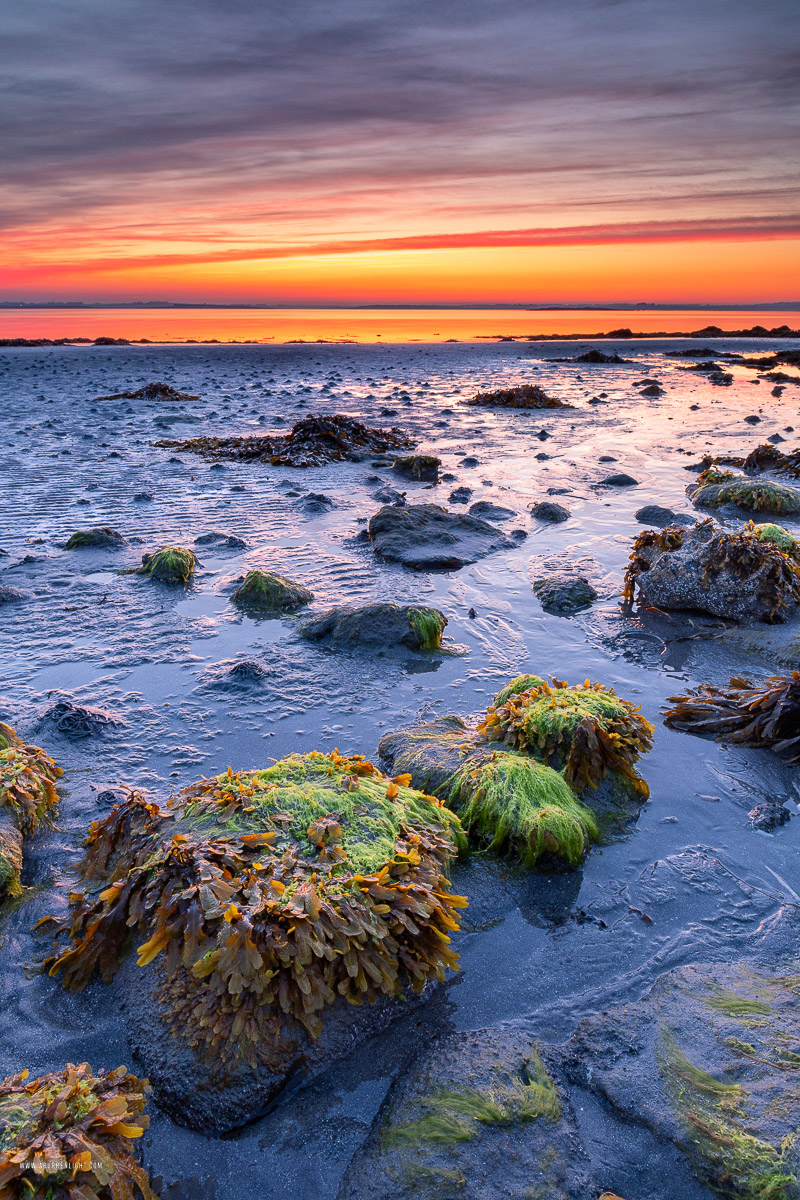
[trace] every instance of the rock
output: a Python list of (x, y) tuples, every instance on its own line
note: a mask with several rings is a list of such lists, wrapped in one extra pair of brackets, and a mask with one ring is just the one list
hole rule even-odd
[(567, 362), (573, 362), (591, 364), (624, 364), (629, 363), (633, 360), (627, 360), (615, 353), (609, 354), (596, 349), (590, 349), (590, 350), (576, 357), (555, 359), (552, 361)]
[(600, 481), (600, 486), (628, 487), (633, 486), (637, 486), (640, 482), (626, 473), (618, 473), (609, 476)]
[(406, 503), (406, 498), (405, 493), (399, 492), (388, 486), (384, 486), (372, 493), (374, 499), (383, 505), (389, 505), (399, 507), (403, 507)]
[[(134, 793), (92, 829), (84, 865), (82, 895), (73, 895), (67, 947), (58, 937), (47, 968), (73, 990), (83, 989), (98, 963), (107, 982), (117, 974), (131, 1045), (152, 1083), (159, 1105), (178, 1123), (213, 1135), (257, 1118), (285, 1086), (307, 1080), (423, 1000), (458, 960), (444, 931), (458, 929), (458, 912), (467, 902), (452, 893), (445, 873), (463, 838), (453, 815), (420, 793), (382, 775), (361, 756), (312, 754), (287, 756), (261, 770), (206, 778), (184, 791), (163, 810)], [(112, 884), (121, 868), (127, 881), (123, 892)], [(132, 943), (139, 948), (137, 965), (127, 956)]]
[(399, 474), (418, 481), (438, 482), (441, 459), (431, 455), (410, 455), (395, 459), (392, 465), (392, 469)]
[(473, 493), (473, 489), (466, 486), (460, 486), (452, 490), (448, 498), (450, 503), (467, 503)]
[(244, 610), (277, 611), (293, 611), (313, 601), (313, 594), (308, 588), (285, 577), (257, 569), (248, 572), (231, 597), (233, 603)]
[(686, 526), (695, 524), (695, 520), (690, 514), (682, 513), (654, 504), (642, 507), (634, 513), (635, 519), (643, 524), (664, 528), (671, 525), (677, 525)]
[(435, 650), (440, 647), (442, 634), (448, 620), (440, 610), (423, 606), (402, 605), (385, 602), (358, 607), (344, 606), (333, 607), (300, 626), (299, 635), (311, 641), (324, 641), (334, 646), (353, 647), (363, 646), (391, 648), (402, 647), (414, 650)]
[(660, 1142), (671, 1142), (686, 1155), (703, 1184), (730, 1200), (789, 1200), (798, 1193), (798, 1164), (792, 1141), (800, 1120), (800, 1091), (795, 1084), (798, 1063), (796, 973), (797, 915), (786, 908), (760, 926), (747, 958), (737, 958), (729, 950), (721, 962), (697, 962), (666, 971), (643, 998), (585, 1018), (557, 1056), (569, 1082), (594, 1094), (625, 1122), (647, 1127)]
[(468, 511), (471, 516), (492, 520), (501, 521), (516, 516), (516, 511), (493, 503), (485, 500), (475, 502), (471, 505)]
[(194, 539), (195, 545), (206, 546), (213, 546), (217, 548), (234, 549), (247, 549), (248, 545), (245, 540), (236, 535), (231, 535), (216, 531), (211, 531), (200, 535)]
[(561, 1080), (547, 1067), (547, 1051), (523, 1031), (496, 1029), (454, 1033), (426, 1045), (405, 1076), (393, 1088), (364, 1146), (349, 1164), (337, 1200), (521, 1200), (525, 1197), (553, 1200), (587, 1200), (597, 1194), (585, 1150), (580, 1141), (575, 1117)]
[(791, 815), (788, 809), (781, 803), (774, 801), (765, 801), (752, 809), (748, 814), (748, 818), (755, 829), (770, 832), (779, 827), (790, 820)]
[(314, 514), (327, 512), (336, 507), (336, 502), (330, 497), (322, 493), (317, 493), (309, 492), (296, 501), (294, 507), (308, 514)]
[(532, 589), (546, 612), (564, 616), (568, 616), (591, 605), (598, 594), (585, 577), (578, 575), (551, 575), (534, 581)]
[(737, 534), (728, 534), (708, 520), (686, 530), (668, 529), (661, 534), (648, 531), (640, 534), (635, 541), (626, 578), (625, 597), (632, 602), (635, 585), (645, 602), (666, 610), (695, 610), (738, 621), (757, 620), (771, 622), (784, 620), (795, 612), (800, 602), (800, 577), (780, 551), (745, 528)]
[(137, 568), (134, 573), (145, 574), (158, 581), (170, 584), (185, 584), (192, 578), (197, 560), (193, 553), (186, 548), (178, 546), (166, 546), (154, 552), (143, 554), (141, 567)]
[(570, 511), (565, 507), (555, 502), (545, 501), (540, 501), (533, 505), (530, 510), (533, 516), (539, 520), (552, 523), (561, 523), (567, 521), (571, 515)]
[(744, 418), (745, 422), (752, 425), (758, 424), (761, 420), (760, 416), (755, 414), (751, 414)]
[[(709, 467), (701, 473), (696, 482), (687, 486), (687, 494), (694, 504), (702, 508), (719, 508), (729, 504), (746, 511), (763, 513), (791, 515), (800, 512), (800, 490), (785, 484), (761, 478), (754, 479), (725, 470)], [(785, 457), (773, 447), (769, 447), (777, 457)]]
[(118, 531), (110, 527), (96, 527), (87, 530), (77, 531), (71, 535), (65, 545), (65, 550), (84, 549), (120, 549), (128, 544), (126, 538)]
[(0, 606), (13, 603), (19, 602), (27, 598), (25, 593), (13, 587), (4, 585), (0, 585)]
[(369, 534), (375, 553), (390, 561), (395, 561), (412, 568), (422, 570), (457, 569), (497, 550), (510, 547), (514, 543), (489, 523), (475, 517), (452, 513), (438, 504), (408, 505), (404, 508), (382, 507), (369, 521)]

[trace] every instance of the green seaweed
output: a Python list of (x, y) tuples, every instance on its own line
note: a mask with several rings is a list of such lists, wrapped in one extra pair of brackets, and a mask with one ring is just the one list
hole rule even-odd
[(749, 511), (779, 514), (791, 514), (800, 512), (800, 491), (787, 485), (766, 480), (758, 480), (743, 476), (738, 476), (729, 471), (719, 471), (711, 467), (700, 475), (695, 483), (687, 489), (687, 493), (694, 504), (700, 507), (718, 508), (729, 503)]
[(774, 523), (755, 524), (751, 522), (745, 528), (752, 533), (761, 541), (769, 542), (775, 545), (781, 550), (794, 555), (798, 549), (797, 539), (786, 529)]
[(438, 610), (428, 607), (412, 608), (409, 612), (409, 620), (419, 641), (419, 648), (425, 650), (438, 650), (441, 646), (441, 639), (446, 623), (446, 619)]
[(110, 527), (96, 527), (90, 529), (77, 531), (72, 534), (64, 545), (66, 550), (98, 548), (111, 548), (120, 547), (126, 544), (126, 539), (116, 530)]
[(562, 1112), (561, 1100), (555, 1084), (547, 1072), (536, 1049), (532, 1049), (513, 1077), (505, 1077), (505, 1072), (484, 1091), (473, 1088), (458, 1089), (438, 1087), (413, 1102), (424, 1114), (415, 1120), (389, 1125), (382, 1134), (382, 1140), (386, 1146), (413, 1143), (449, 1144), (471, 1140), (479, 1135), (481, 1125), (506, 1127), (539, 1119), (554, 1123), (560, 1119)]
[(246, 574), (244, 579), (231, 597), (234, 604), (244, 609), (250, 608), (274, 611), (287, 610), (294, 610), (313, 601), (313, 594), (309, 589), (282, 576), (254, 568)]
[(791, 1133), (777, 1146), (756, 1137), (745, 1128), (748, 1119), (743, 1107), (748, 1095), (741, 1085), (724, 1083), (693, 1063), (678, 1047), (672, 1034), (664, 1027), (656, 1051), (657, 1062), (674, 1106), (703, 1165), (703, 1173), (711, 1175), (710, 1184), (723, 1195), (737, 1200), (797, 1200), (798, 1176), (792, 1165), (795, 1135)]
[(577, 798), (560, 773), (530, 757), (512, 753), (494, 753), (490, 759), (476, 764), (468, 759), (456, 773), (450, 801), (471, 837), (495, 850), (511, 849), (530, 869), (544, 853), (557, 854), (575, 867), (582, 860), (591, 843), (599, 838), (598, 826), (593, 814)]

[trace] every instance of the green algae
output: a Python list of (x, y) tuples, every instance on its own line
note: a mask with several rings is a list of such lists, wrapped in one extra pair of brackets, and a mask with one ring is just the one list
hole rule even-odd
[(673, 1105), (703, 1166), (703, 1174), (710, 1174), (712, 1186), (724, 1196), (741, 1200), (797, 1200), (798, 1176), (793, 1166), (795, 1134), (789, 1134), (776, 1146), (753, 1135), (747, 1127), (750, 1123), (745, 1109), (747, 1092), (740, 1084), (727, 1084), (694, 1064), (678, 1046), (671, 1032), (663, 1027), (656, 1051), (656, 1059)]
[(409, 1144), (452, 1144), (471, 1140), (480, 1135), (480, 1126), (509, 1126), (541, 1119), (554, 1124), (562, 1117), (562, 1107), (558, 1090), (546, 1070), (536, 1049), (532, 1050), (513, 1077), (504, 1072), (484, 1092), (474, 1088), (437, 1088), (428, 1094), (415, 1099), (413, 1103), (423, 1114), (418, 1119), (390, 1125), (381, 1136), (386, 1146)]
[(258, 609), (274, 611), (292, 611), (313, 601), (313, 594), (309, 589), (282, 576), (257, 569), (248, 571), (243, 581), (231, 597), (233, 603), (244, 609)]
[(490, 760), (476, 765), (469, 760), (456, 772), (449, 798), (469, 835), (493, 850), (511, 850), (530, 869), (544, 853), (556, 854), (575, 867), (582, 860), (592, 841), (598, 841), (599, 833), (594, 815), (577, 798), (560, 773), (534, 759), (514, 753), (494, 753)]
[(126, 540), (121, 533), (110, 527), (96, 527), (86, 530), (76, 531), (70, 536), (65, 545), (66, 550), (101, 548), (115, 548), (127, 545)]
[(746, 527), (751, 532), (761, 541), (769, 542), (775, 545), (784, 552), (793, 553), (798, 550), (798, 541), (788, 530), (774, 523), (752, 524)]
[[(276, 846), (299, 844), (305, 854), (316, 853), (323, 831), (311, 838), (309, 831), (333, 813), (337, 827), (336, 842), (343, 848), (347, 871), (369, 874), (391, 859), (402, 827), (431, 824), (452, 837), (456, 845), (465, 848), (466, 842), (459, 819), (451, 811), (423, 793), (399, 783), (389, 787), (386, 778), (377, 772), (358, 773), (358, 762), (367, 760), (339, 760), (355, 768), (347, 777), (347, 789), (342, 788), (342, 775), (332, 770), (328, 755), (289, 755), (265, 770), (219, 775), (215, 781), (219, 798), (210, 803), (204, 796), (186, 806), (188, 822), (207, 833), (230, 834), (279, 829)], [(271, 817), (278, 812), (282, 818), (276, 827)]]
[(441, 638), (447, 622), (442, 613), (435, 609), (428, 607), (422, 607), (409, 610), (409, 621), (418, 639), (420, 649), (432, 651), (441, 648)]
[(181, 546), (164, 546), (157, 551), (143, 555), (142, 564), (134, 573), (145, 574), (155, 580), (166, 583), (185, 584), (189, 582), (194, 572), (196, 559), (192, 551)]
[(772, 1006), (761, 1000), (755, 1000), (741, 995), (728, 989), (723, 988), (712, 982), (710, 985), (712, 989), (711, 995), (698, 997), (706, 1005), (728, 1017), (736, 1019), (769, 1014)]

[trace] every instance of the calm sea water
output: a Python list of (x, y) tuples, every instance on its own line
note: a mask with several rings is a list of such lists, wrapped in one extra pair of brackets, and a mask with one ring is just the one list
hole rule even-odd
[(572, 333), (591, 335), (626, 328), (647, 333), (694, 331), (713, 324), (729, 331), (761, 325), (769, 330), (784, 325), (800, 329), (800, 311), (767, 312), (755, 310), (739, 311), (686, 310), (634, 312), (627, 310), (500, 311), (491, 309), (450, 310), (430, 309), (172, 309), (150, 310), (102, 308), (86, 310), (0, 310), (0, 337), (89, 337), (108, 336), (164, 342), (198, 340), (286, 342), (322, 340), (395, 343), (473, 341), (500, 336), (524, 337)]

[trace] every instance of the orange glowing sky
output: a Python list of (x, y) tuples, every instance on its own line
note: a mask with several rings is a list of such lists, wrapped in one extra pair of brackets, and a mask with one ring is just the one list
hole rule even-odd
[(289, 6), (256, 0), (215, 1), (45, 0), (7, 9), (0, 21), (0, 39), (13, 66), (7, 76), (1, 198), (3, 230), (0, 300), (189, 300), (292, 304), (454, 302), (604, 303), (619, 301), (754, 303), (799, 299), (800, 223), (797, 213), (796, 113), (800, 74), (795, 0), (674, 0), (494, 0), (490, 6), (467, 0), (345, 0)]

